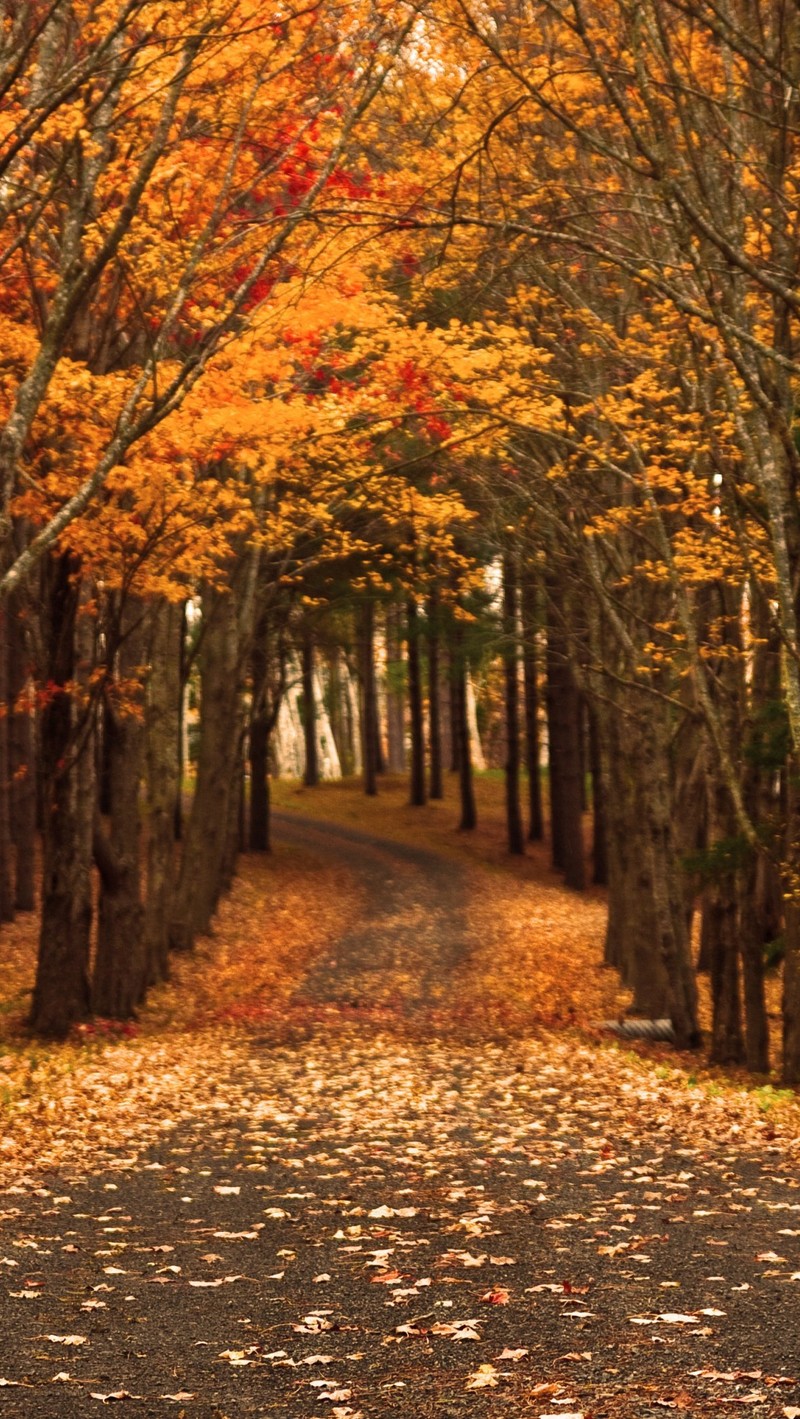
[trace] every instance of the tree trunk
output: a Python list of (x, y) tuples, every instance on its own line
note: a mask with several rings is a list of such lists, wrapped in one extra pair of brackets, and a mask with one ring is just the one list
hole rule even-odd
[(90, 871), (91, 829), (87, 808), (86, 775), (91, 772), (92, 747), (85, 734), (81, 745), (77, 744), (75, 711), (69, 686), (75, 675), (75, 640), (78, 599), (78, 564), (68, 552), (49, 559), (44, 570), (45, 642), (46, 676), (50, 692), (41, 714), (41, 754), (43, 801), (43, 864), (42, 907), (36, 976), (31, 1013), (31, 1027), (40, 1036), (63, 1040), (73, 1025), (87, 1017), (90, 1009), (89, 964), (91, 913)]
[(474, 830), (477, 825), (477, 818), (467, 704), (467, 687), (468, 667), (463, 645), (463, 632), (457, 627), (454, 636), (454, 652), (452, 670), (455, 693), (453, 700), (453, 730), (458, 762), (460, 802), (460, 815), (459, 830), (464, 831)]
[(449, 668), (449, 714), (450, 736), (450, 772), (457, 773), (459, 769), (459, 753), (458, 730), (460, 682), (461, 673), (451, 653)]
[(96, 1013), (109, 1018), (130, 1019), (144, 996), (147, 983), (147, 955), (144, 931), (144, 913), (140, 890), (140, 836), (139, 797), (144, 751), (144, 729), (140, 705), (130, 705), (128, 684), (134, 681), (145, 656), (146, 635), (142, 605), (129, 595), (121, 612), (117, 679), (123, 683), (122, 699), (115, 699), (113, 684), (107, 699), (105, 721), (109, 803), (109, 829), (107, 837), (99, 821), (95, 827), (95, 858), (100, 874), (97, 945), (92, 990), (93, 1007)]
[(386, 612), (387, 685), (386, 697), (387, 705), (388, 768), (391, 773), (403, 773), (406, 767), (404, 702), (405, 696), (405, 663), (403, 657), (403, 641), (398, 629), (399, 609), (394, 606), (388, 606)]
[(411, 762), (410, 803), (414, 806), (423, 806), (426, 801), (424, 731), (421, 664), (419, 637), (419, 621), (416, 600), (412, 595), (407, 601), (407, 637), (408, 683), (411, 729)]
[(517, 628), (517, 585), (516, 570), (511, 553), (503, 557), (503, 649), (505, 693), (505, 734), (506, 744), (505, 767), (505, 795), (508, 850), (515, 855), (524, 855), (524, 834), (520, 802), (519, 691), (518, 633)]
[(15, 872), (15, 907), (21, 911), (33, 911), (36, 905), (35, 882), (35, 857), (37, 802), (37, 776), (34, 708), (28, 645), (23, 622), (20, 616), (20, 597), (15, 595), (9, 602), (9, 698), (12, 712), (9, 721), (9, 768), (12, 786), (11, 795), (11, 825), (16, 857)]
[(589, 707), (589, 742), (593, 816), (592, 820), (593, 842), (593, 882), (597, 885), (607, 885), (609, 873), (606, 816), (606, 795), (601, 751), (598, 732), (596, 711)]
[(529, 574), (523, 579), (522, 592), (523, 661), (525, 719), (525, 742), (528, 783), (528, 841), (541, 841), (544, 835), (544, 822), (541, 783), (540, 760), (539, 700), (537, 640), (538, 624), (536, 582)]
[(441, 712), (440, 614), (440, 601), (438, 587), (434, 582), (428, 602), (428, 685), (430, 766), (429, 771), (429, 798), (440, 801), (444, 796)]
[(576, 890), (583, 890), (586, 884), (582, 813), (580, 727), (580, 699), (568, 657), (566, 645), (554, 619), (549, 616), (547, 632), (547, 707), (549, 747), (551, 822), (553, 865), (564, 872), (566, 885)]
[(9, 727), (11, 715), (9, 676), (10, 640), (8, 629), (8, 607), (0, 603), (0, 922), (14, 920), (14, 848), (11, 815), (12, 782), (10, 764)]
[(155, 607), (151, 615), (149, 661), (145, 717), (147, 856), (147, 886), (144, 928), (147, 961), (146, 976), (148, 985), (164, 979), (168, 972), (169, 931), (175, 878), (175, 829), (176, 801), (180, 795), (178, 748), (182, 684), (181, 673), (184, 614), (182, 606), (161, 600)]
[(306, 786), (317, 786), (319, 782), (319, 773), (317, 749), (317, 719), (314, 689), (314, 647), (310, 629), (304, 628), (302, 646), (303, 729), (304, 733), (305, 759), (304, 782)]
[(185, 832), (180, 874), (174, 903), (169, 944), (176, 950), (190, 950), (197, 935), (207, 931), (219, 898), (229, 820), (228, 809), (234, 788), (239, 746), (239, 639), (234, 595), (206, 589), (203, 600), (204, 622), (200, 659), (200, 743), (195, 791)]
[(377, 792), (377, 746), (375, 740), (375, 712), (374, 703), (376, 695), (374, 645), (374, 603), (369, 599), (362, 606), (360, 648), (361, 654), (362, 710), (361, 716), (364, 787), (367, 796), (375, 796)]
[[(739, 954), (738, 875), (735, 863), (720, 865), (708, 886), (704, 924), (706, 929), (712, 999), (712, 1019), (711, 1062), (724, 1065), (741, 1063), (744, 1057), (744, 1043), (742, 1035)], [(718, 780), (711, 788), (711, 841), (723, 847), (735, 838), (736, 822), (726, 788)]]

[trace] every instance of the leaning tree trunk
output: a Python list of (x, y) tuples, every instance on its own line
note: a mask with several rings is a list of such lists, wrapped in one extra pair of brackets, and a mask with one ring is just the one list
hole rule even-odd
[(15, 878), (15, 907), (22, 911), (33, 911), (36, 905), (35, 872), (37, 775), (33, 694), (28, 644), (23, 621), (20, 615), (20, 599), (18, 595), (9, 600), (9, 697), (11, 708), (9, 723), (9, 769), (11, 780), (11, 826), (16, 855)]
[(148, 985), (164, 979), (168, 972), (169, 928), (174, 887), (176, 802), (180, 795), (178, 744), (182, 680), (181, 674), (184, 616), (183, 607), (162, 600), (153, 610), (150, 627), (149, 672), (145, 710), (147, 859), (147, 884), (144, 927), (147, 960), (146, 975)]
[(44, 639), (48, 695), (42, 711), (40, 743), (43, 803), (43, 861), (42, 906), (36, 975), (30, 1021), (35, 1034), (63, 1040), (73, 1025), (88, 1017), (90, 1010), (89, 963), (91, 915), (90, 865), (93, 806), (89, 793), (93, 754), (91, 740), (85, 732), (81, 738), (71, 686), (76, 672), (75, 639), (79, 594), (78, 563), (68, 552), (49, 558), (44, 571)]
[(98, 1015), (119, 1019), (131, 1018), (144, 996), (147, 983), (147, 959), (141, 885), (139, 795), (142, 775), (145, 739), (141, 704), (131, 703), (129, 686), (136, 681), (147, 649), (143, 606), (135, 598), (128, 596), (120, 614), (120, 644), (116, 679), (122, 690), (117, 694), (113, 682), (108, 690), (105, 719), (109, 806), (109, 826), (107, 834), (99, 820), (95, 827), (94, 850), (100, 877), (97, 944), (92, 989), (93, 1008)]
[(204, 622), (200, 655), (200, 741), (195, 792), (185, 831), (180, 875), (175, 896), (170, 933), (170, 945), (177, 950), (190, 950), (197, 935), (208, 930), (219, 897), (227, 837), (230, 795), (234, 790), (239, 747), (238, 736), (240, 688), (239, 681), (239, 638), (234, 595), (207, 589), (203, 600)]
[(411, 728), (411, 760), (410, 803), (414, 806), (423, 806), (426, 801), (424, 732), (421, 662), (419, 636), (419, 621), (416, 601), (412, 594), (407, 601), (407, 631), (408, 687)]
[(505, 770), (505, 794), (508, 849), (510, 854), (524, 855), (524, 834), (520, 802), (519, 687), (518, 635), (517, 630), (517, 585), (516, 570), (512, 554), (506, 554), (503, 559), (503, 581), (502, 594), (503, 616), (503, 651), (505, 698), (505, 733), (506, 747)]

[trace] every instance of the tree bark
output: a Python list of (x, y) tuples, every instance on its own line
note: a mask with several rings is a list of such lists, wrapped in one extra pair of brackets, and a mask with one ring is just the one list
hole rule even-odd
[(168, 975), (169, 932), (175, 877), (175, 835), (176, 801), (180, 796), (178, 748), (182, 691), (181, 663), (184, 628), (184, 611), (181, 605), (161, 601), (153, 609), (150, 625), (149, 669), (145, 715), (147, 857), (147, 884), (144, 926), (147, 984), (154, 984)]
[(597, 717), (595, 709), (589, 706), (589, 744), (592, 785), (593, 880), (594, 884), (607, 886), (609, 877), (606, 811), (606, 792), (602, 759), (597, 724)]
[(463, 644), (463, 633), (459, 626), (454, 633), (454, 654), (451, 668), (455, 690), (453, 701), (453, 734), (458, 764), (460, 803), (460, 814), (459, 831), (468, 831), (477, 828), (477, 818), (467, 704), (467, 686), (468, 666)]
[(519, 685), (517, 609), (517, 584), (516, 569), (512, 554), (506, 554), (503, 559), (503, 651), (505, 694), (505, 794), (508, 849), (512, 855), (523, 855), (525, 842), (520, 802)]
[(120, 615), (120, 641), (116, 679), (122, 683), (121, 698), (116, 696), (113, 684), (107, 698), (105, 719), (109, 804), (109, 827), (107, 837), (99, 821), (95, 826), (95, 858), (100, 874), (97, 945), (92, 986), (93, 1009), (100, 1016), (121, 1019), (131, 1018), (144, 996), (147, 984), (147, 959), (141, 886), (139, 797), (144, 753), (144, 729), (141, 704), (131, 704), (129, 685), (139, 678), (139, 669), (145, 657), (146, 636), (143, 606), (134, 598), (128, 596)]
[(540, 761), (541, 754), (539, 720), (539, 699), (537, 639), (538, 626), (536, 582), (527, 574), (522, 583), (523, 670), (524, 684), (525, 727), (525, 745), (528, 786), (528, 841), (542, 841), (544, 834), (544, 820), (542, 798)]
[(411, 759), (410, 802), (412, 806), (423, 806), (426, 800), (424, 730), (421, 664), (419, 637), (419, 620), (416, 600), (412, 595), (407, 602), (407, 634), (408, 688), (411, 726)]
[(310, 628), (304, 627), (301, 650), (302, 664), (303, 720), (305, 759), (304, 782), (306, 786), (317, 786), (319, 782), (319, 773), (317, 749), (317, 719), (314, 689), (314, 647)]
[(364, 788), (367, 796), (375, 796), (377, 792), (377, 746), (375, 742), (375, 714), (374, 703), (376, 695), (374, 645), (374, 603), (369, 599), (362, 606), (360, 634), (362, 701), (362, 711), (361, 715)]
[(204, 624), (200, 658), (201, 729), (196, 785), (184, 838), (180, 875), (174, 903), (169, 942), (175, 950), (190, 950), (197, 935), (208, 930), (220, 895), (224, 855), (227, 843), (228, 810), (235, 779), (239, 745), (239, 638), (234, 595), (207, 589), (203, 599)]
[(11, 816), (12, 783), (10, 761), (9, 727), (11, 715), (9, 672), (10, 647), (9, 642), (7, 605), (0, 604), (0, 922), (13, 920), (15, 909), (14, 874), (14, 847)]
[(429, 797), (434, 800), (444, 799), (440, 679), (441, 675), (440, 636), (440, 600), (438, 587), (434, 581), (428, 603), (428, 694), (429, 716)]
[(554, 618), (549, 615), (547, 631), (547, 706), (549, 750), (551, 824), (553, 865), (564, 872), (566, 885), (575, 890), (583, 890), (586, 886), (582, 811), (580, 729), (580, 699), (568, 657), (567, 647)]
[(16, 858), (15, 867), (15, 908), (21, 911), (33, 911), (36, 905), (35, 876), (36, 821), (37, 811), (37, 776), (34, 709), (28, 643), (21, 613), (21, 600), (18, 594), (11, 597), (8, 604), (9, 624), (9, 699), (11, 707), (9, 722), (9, 768), (11, 780), (11, 826)]
[(43, 571), (46, 667), (49, 695), (41, 714), (41, 757), (43, 788), (43, 864), (42, 909), (36, 974), (30, 1022), (34, 1032), (46, 1038), (64, 1039), (73, 1025), (87, 1018), (90, 1008), (89, 961), (91, 915), (90, 868), (91, 842), (85, 776), (91, 770), (92, 750), (85, 735), (82, 745), (77, 742), (75, 710), (69, 686), (76, 672), (75, 641), (78, 600), (78, 564), (68, 552), (49, 559)]
[(387, 684), (386, 702), (387, 706), (388, 768), (391, 773), (404, 773), (406, 766), (404, 701), (405, 697), (405, 667), (402, 637), (398, 629), (399, 608), (389, 605), (386, 612)]

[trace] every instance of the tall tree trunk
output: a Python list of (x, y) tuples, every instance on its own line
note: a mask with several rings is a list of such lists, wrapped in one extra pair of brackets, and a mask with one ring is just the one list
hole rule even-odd
[(186, 732), (187, 684), (189, 675), (187, 645), (187, 609), (185, 601), (181, 608), (181, 621), (179, 639), (179, 662), (180, 690), (178, 700), (178, 715), (176, 737), (177, 780), (178, 788), (175, 801), (174, 838), (178, 842), (182, 841), (183, 834), (183, 788), (188, 756), (186, 749)]
[(234, 792), (239, 746), (239, 636), (234, 595), (206, 589), (203, 600), (204, 621), (200, 654), (200, 741), (195, 792), (185, 832), (180, 874), (174, 902), (169, 944), (176, 950), (190, 950), (197, 935), (207, 931), (219, 898), (228, 827), (230, 795)]
[(363, 764), (365, 793), (369, 796), (377, 795), (377, 746), (375, 740), (375, 699), (376, 695), (374, 633), (374, 603), (368, 599), (362, 606), (360, 635), (362, 699), (362, 711), (361, 715)]
[(14, 914), (14, 848), (11, 815), (12, 781), (10, 763), (9, 726), (11, 715), (9, 674), (10, 640), (8, 629), (8, 607), (0, 603), (0, 922), (13, 920)]
[(596, 709), (589, 707), (589, 744), (592, 788), (593, 882), (597, 885), (608, 885), (609, 876), (606, 813), (606, 794), (603, 764), (598, 731)]
[(468, 665), (463, 645), (463, 631), (458, 626), (454, 634), (454, 651), (452, 670), (455, 693), (453, 701), (453, 729), (458, 762), (460, 802), (460, 815), (459, 830), (466, 831), (473, 830), (477, 825), (477, 817), (467, 703), (467, 687)]
[(314, 647), (310, 628), (304, 627), (301, 652), (302, 660), (303, 720), (305, 756), (304, 782), (306, 786), (317, 786), (319, 782), (319, 773), (317, 749), (317, 719), (314, 689)]
[(153, 984), (165, 978), (168, 972), (169, 931), (175, 876), (175, 825), (176, 801), (180, 795), (178, 747), (182, 683), (181, 674), (184, 613), (182, 606), (161, 600), (153, 609), (150, 624), (149, 670), (145, 715), (147, 854), (147, 884), (144, 927), (147, 984)]
[(444, 796), (441, 711), (440, 600), (438, 586), (434, 581), (428, 603), (428, 693), (429, 715), (429, 744), (430, 764), (429, 795), (432, 800), (441, 800)]
[[(735, 862), (720, 865), (708, 887), (704, 921), (706, 931), (712, 999), (712, 1033), (710, 1057), (714, 1064), (739, 1064), (744, 1059), (744, 1044), (742, 1032), (739, 956), (740, 950), (738, 872)], [(711, 840), (723, 848), (734, 840), (737, 827), (727, 789), (718, 779), (711, 786)]]
[(44, 569), (44, 633), (48, 697), (41, 714), (41, 755), (43, 798), (43, 865), (42, 906), (36, 976), (31, 1013), (31, 1028), (42, 1037), (64, 1039), (73, 1025), (87, 1017), (90, 1009), (89, 958), (92, 907), (90, 890), (91, 822), (87, 807), (87, 774), (91, 772), (93, 748), (86, 734), (80, 737), (70, 686), (75, 676), (75, 633), (79, 594), (77, 561), (67, 552), (48, 559)]
[(406, 767), (405, 736), (405, 663), (403, 657), (403, 643), (398, 623), (401, 612), (395, 605), (389, 605), (386, 612), (387, 684), (387, 714), (388, 768), (391, 773), (403, 773)]
[(580, 699), (569, 660), (566, 644), (555, 621), (553, 614), (548, 616), (547, 639), (547, 706), (549, 749), (551, 820), (553, 865), (564, 872), (566, 885), (576, 890), (583, 890), (586, 886), (582, 812), (580, 728)]
[(505, 767), (505, 792), (508, 847), (510, 854), (524, 855), (524, 834), (520, 802), (519, 689), (517, 581), (515, 564), (511, 553), (503, 557), (503, 620), (505, 703), (505, 734), (506, 744)]
[(424, 729), (421, 664), (419, 637), (419, 621), (416, 600), (412, 595), (407, 601), (407, 632), (408, 686), (411, 728), (411, 764), (410, 801), (413, 806), (423, 806), (426, 800)]
[(537, 640), (538, 625), (537, 586), (532, 576), (528, 573), (523, 579), (522, 590), (523, 664), (525, 720), (525, 744), (528, 785), (528, 840), (541, 841), (544, 835), (544, 821), (541, 784), (540, 759), (539, 700)]
[(33, 693), (28, 645), (24, 622), (20, 614), (21, 601), (17, 594), (9, 600), (9, 697), (12, 709), (9, 725), (9, 767), (11, 778), (12, 833), (16, 855), (15, 888), (15, 907), (21, 911), (33, 911), (36, 905), (35, 876), (36, 821), (37, 813), (37, 774)]
[(147, 953), (143, 928), (144, 914), (140, 889), (140, 835), (139, 796), (144, 754), (144, 728), (140, 705), (131, 705), (127, 686), (138, 678), (138, 669), (145, 658), (146, 636), (143, 607), (134, 597), (127, 597), (121, 613), (117, 680), (122, 683), (122, 699), (115, 698), (113, 684), (107, 700), (105, 720), (110, 820), (107, 836), (99, 821), (95, 828), (95, 858), (100, 874), (97, 945), (92, 988), (93, 1008), (101, 1016), (123, 1019), (131, 1018), (143, 998), (147, 983)]
[(460, 681), (461, 673), (451, 652), (449, 667), (449, 712), (450, 734), (450, 772), (455, 773), (459, 772), (459, 752), (458, 729)]

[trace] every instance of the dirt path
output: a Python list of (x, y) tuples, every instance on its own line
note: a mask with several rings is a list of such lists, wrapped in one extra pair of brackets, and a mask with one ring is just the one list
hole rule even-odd
[(124, 1158), (78, 1184), (57, 1176), (1, 1195), (0, 1267), (2, 1412), (20, 1419), (73, 1419), (119, 1402), (133, 1414), (318, 1419), (496, 1419), (505, 1415), (655, 1416), (670, 1408), (697, 1417), (744, 1405), (753, 1416), (791, 1416), (800, 1402), (800, 1184), (787, 1139), (742, 1133), (730, 1100), (684, 1096), (635, 1059), (564, 1034), (482, 1044), (429, 1028), (456, 998), (460, 967), (470, 946), (462, 871), (448, 861), (359, 835), (280, 819), (278, 832), (360, 873), (364, 910), (304, 981), (301, 1003), (320, 1016), (308, 1039), (275, 1048), (253, 1034), (219, 1083), (218, 1099), (200, 1121), (165, 1120), (164, 1144), (142, 1159)]

